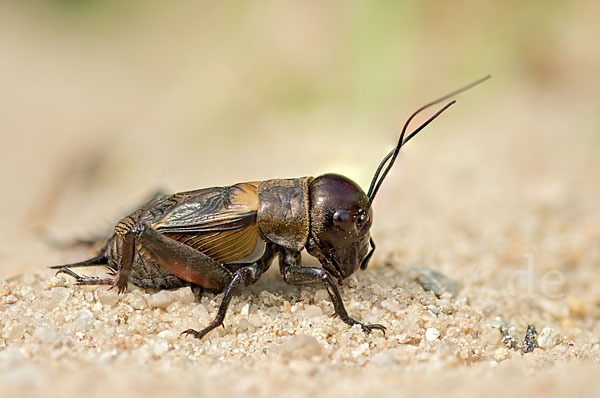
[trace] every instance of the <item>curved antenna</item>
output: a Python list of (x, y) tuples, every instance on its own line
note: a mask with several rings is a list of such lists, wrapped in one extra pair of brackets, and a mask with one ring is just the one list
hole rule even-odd
[[(379, 189), (394, 163), (397, 157), (401, 147), (405, 144), (429, 124), (443, 112), (457, 101), (452, 101), (446, 105), (435, 114), (413, 131), (409, 135), (405, 140), (404, 137), (410, 123), (419, 113), (428, 108), (467, 90), (477, 85), (490, 78), (490, 74), (467, 85), (426, 104), (418, 109), (408, 118), (403, 127), (397, 144), (393, 151), (386, 155), (377, 168), (372, 180), (367, 194), (369, 198), (369, 204), (370, 206)], [(381, 171), (385, 166), (389, 159), (389, 163), (380, 178)]]
[[(382, 167), (386, 162), (393, 154), (395, 152), (395, 148), (394, 148), (385, 156), (378, 168), (374, 176), (378, 176), (382, 168)], [(423, 129), (418, 129), (414, 131), (403, 141), (402, 146), (406, 145), (408, 141), (409, 141)], [(457, 101), (453, 101), (454, 104)], [(452, 104), (448, 104), (448, 106), (450, 105)]]
[[(456, 103), (456, 100), (453, 100), (437, 112), (424, 123), (416, 129), (399, 145), (387, 154), (381, 162), (378, 167), (374, 175), (373, 180), (369, 189), (368, 197), (372, 198), (374, 197), (387, 173), (391, 168), (390, 164), (377, 184), (374, 188), (376, 178), (377, 178), (388, 160), (393, 156), (397, 156), (397, 152), (398, 148), (404, 146), (407, 142), (421, 131), (436, 118), (443, 112), (451, 106)], [(393, 163), (395, 159), (393, 159), (392, 162)]]

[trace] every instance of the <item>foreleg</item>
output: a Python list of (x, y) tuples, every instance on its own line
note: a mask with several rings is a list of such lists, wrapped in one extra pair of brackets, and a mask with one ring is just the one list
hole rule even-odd
[(377, 329), (385, 333), (386, 328), (382, 325), (378, 324), (364, 324), (350, 317), (346, 310), (341, 296), (335, 282), (329, 273), (322, 268), (301, 266), (297, 265), (299, 261), (300, 256), (299, 252), (293, 252), (287, 251), (280, 254), (280, 270), (284, 280), (288, 283), (294, 285), (300, 285), (321, 284), (325, 285), (330, 298), (334, 306), (335, 313), (342, 321), (351, 326), (358, 324), (367, 333), (371, 333), (373, 329)]

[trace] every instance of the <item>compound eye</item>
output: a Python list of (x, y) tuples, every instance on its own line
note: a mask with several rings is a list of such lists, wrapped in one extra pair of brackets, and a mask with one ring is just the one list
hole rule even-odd
[(368, 215), (362, 210), (360, 210), (356, 217), (356, 221), (358, 226), (363, 225), (368, 219)]
[(337, 210), (333, 215), (333, 224), (341, 228), (346, 231), (353, 228), (353, 224), (351, 216), (347, 210)]

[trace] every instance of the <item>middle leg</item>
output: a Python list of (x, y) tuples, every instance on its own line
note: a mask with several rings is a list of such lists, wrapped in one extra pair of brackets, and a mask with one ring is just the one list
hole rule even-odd
[(225, 291), (224, 295), (215, 318), (207, 327), (199, 331), (193, 329), (189, 329), (181, 333), (183, 336), (192, 335), (196, 338), (201, 339), (217, 327), (222, 325), (229, 305), (234, 293), (237, 288), (251, 285), (257, 281), (261, 274), (258, 263), (255, 263), (251, 265), (241, 268), (233, 274), (233, 277), (229, 285)]
[(257, 261), (253, 263), (241, 266), (238, 270), (234, 272), (230, 282), (226, 289), (215, 319), (206, 327), (199, 331), (189, 329), (183, 332), (182, 335), (192, 335), (197, 338), (201, 339), (217, 327), (222, 325), (231, 299), (237, 288), (248, 286), (256, 282), (260, 277), (269, 267), (273, 259), (276, 254), (276, 250), (272, 244), (268, 244), (262, 257)]
[(356, 325), (360, 325), (364, 332), (371, 333), (374, 328), (380, 330), (385, 334), (386, 329), (383, 325), (377, 324), (365, 324), (350, 317), (345, 307), (341, 296), (335, 282), (329, 273), (321, 268), (300, 266), (296, 264), (299, 262), (300, 254), (296, 252), (287, 251), (280, 254), (279, 260), (281, 273), (286, 282), (293, 285), (310, 285), (319, 283), (324, 284), (331, 300), (334, 306), (335, 315), (339, 316), (343, 322), (351, 326)]

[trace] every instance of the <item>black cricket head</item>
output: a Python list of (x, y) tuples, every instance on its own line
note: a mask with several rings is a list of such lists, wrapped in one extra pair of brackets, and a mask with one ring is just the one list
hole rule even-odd
[(369, 198), (358, 185), (346, 177), (335, 174), (325, 174), (314, 179), (309, 186), (311, 210), (310, 215), (310, 234), (307, 246), (307, 251), (319, 260), (323, 267), (340, 282), (356, 271), (369, 252), (370, 230), (372, 223), (372, 210), (369, 204)]
[(315, 178), (310, 184), (310, 232), (306, 250), (313, 256), (317, 258), (325, 269), (342, 284), (342, 280), (350, 276), (359, 268), (366, 269), (374, 248), (370, 233), (373, 215), (372, 203), (384, 180), (391, 169), (402, 146), (421, 131), (443, 112), (457, 101), (451, 101), (418, 127), (405, 137), (409, 124), (417, 114), (426, 109), (481, 83), (491, 77), (489, 75), (433, 101), (421, 107), (408, 118), (403, 127), (396, 147), (383, 158), (376, 170), (367, 193), (349, 178), (335, 174), (325, 174)]

